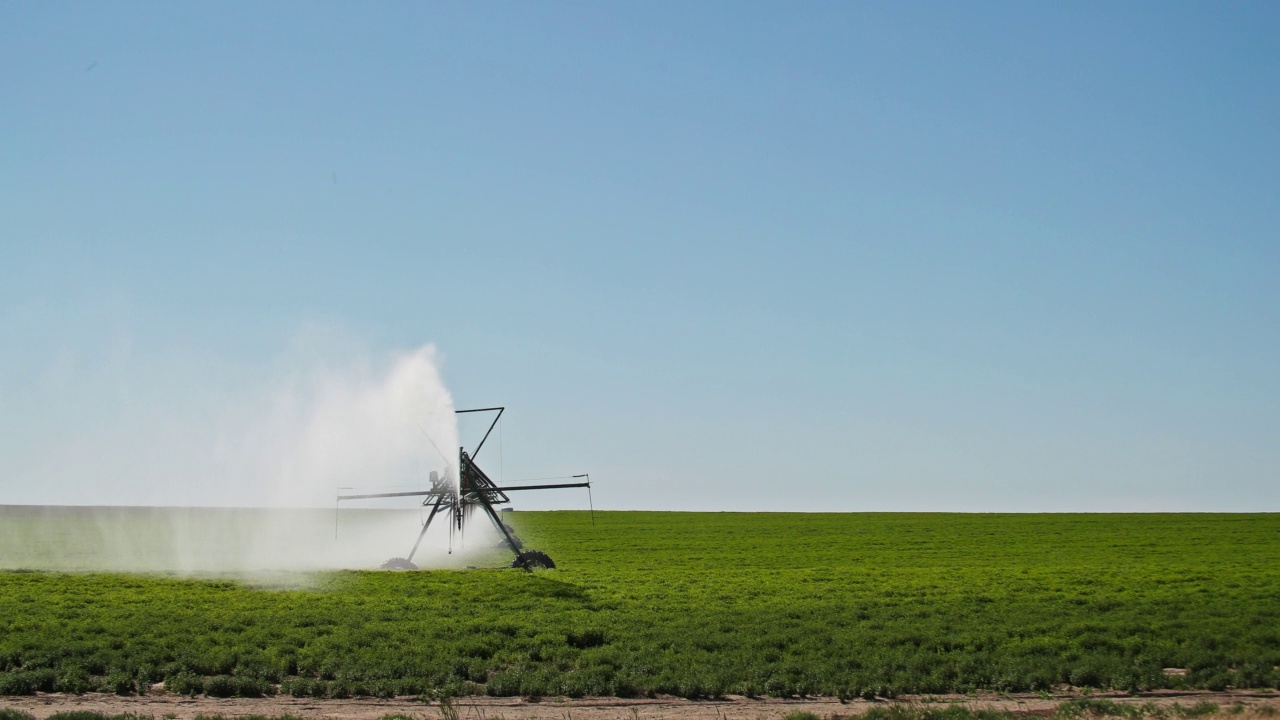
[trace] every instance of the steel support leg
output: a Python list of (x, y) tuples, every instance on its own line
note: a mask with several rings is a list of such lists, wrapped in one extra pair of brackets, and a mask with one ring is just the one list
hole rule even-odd
[(488, 502), (481, 501), (480, 504), (484, 509), (497, 528), (503, 535), (506, 539), (509, 547), (518, 557), (521, 552), (517, 547), (516, 542), (512, 535), (507, 531), (506, 527), (497, 514)]
[(411, 562), (433, 519), (439, 510), (444, 497), (442, 494), (437, 500), (432, 510), (423, 526), (421, 531), (414, 544), (412, 549), (407, 558)]

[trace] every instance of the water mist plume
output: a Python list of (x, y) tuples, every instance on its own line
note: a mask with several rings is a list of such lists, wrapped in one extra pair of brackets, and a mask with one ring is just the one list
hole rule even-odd
[[(229, 572), (375, 566), (390, 556), (404, 553), (420, 526), (420, 513), (411, 500), (371, 509), (334, 510), (337, 488), (424, 488), (431, 470), (455, 475), (458, 434), (452, 399), (440, 377), (437, 352), (431, 345), (373, 360), (363, 353), (339, 363), (303, 360), (251, 387), (228, 390), (211, 402), (217, 391), (194, 378), (151, 393), (141, 376), (130, 376), (129, 402), (112, 422), (86, 427), (18, 467), (27, 498), (45, 506), (96, 505), (71, 509), (2, 507), (6, 527), (0, 534), (0, 567), (30, 566), (87, 569)], [(425, 558), (445, 539), (428, 535)], [(173, 387), (189, 387), (185, 396)]]

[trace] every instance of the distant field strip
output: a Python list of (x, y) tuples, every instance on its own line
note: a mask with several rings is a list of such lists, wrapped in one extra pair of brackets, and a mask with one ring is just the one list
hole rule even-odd
[[(327, 573), (299, 582), (183, 578), (179, 576), (0, 571), (0, 694), (22, 694), (38, 690), (138, 692), (161, 680), (173, 691), (222, 695), (529, 695), (821, 695), (890, 697), (908, 693), (1048, 690), (1062, 685), (1136, 690), (1159, 688), (1277, 688), (1280, 675), (1280, 515), (1086, 515), (597, 513), (594, 531), (586, 512), (514, 513), (508, 516), (529, 546), (549, 551), (562, 569), (531, 574), (503, 569)], [(493, 554), (494, 567), (510, 557)]]

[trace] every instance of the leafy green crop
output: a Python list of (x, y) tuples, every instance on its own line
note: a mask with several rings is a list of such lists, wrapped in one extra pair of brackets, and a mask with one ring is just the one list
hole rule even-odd
[(512, 570), (329, 573), (293, 589), (240, 581), (151, 575), (0, 572), (0, 693), (21, 694), (41, 690), (140, 692), (156, 681), (185, 694), (318, 696), (455, 694), (530, 695), (822, 695), (891, 697), (905, 693), (1044, 690), (1061, 685), (1116, 689), (1280, 687), (1280, 515), (1070, 515), (598, 513), (595, 530), (584, 512), (512, 513), (509, 517), (529, 546), (549, 551), (561, 569), (531, 574)]

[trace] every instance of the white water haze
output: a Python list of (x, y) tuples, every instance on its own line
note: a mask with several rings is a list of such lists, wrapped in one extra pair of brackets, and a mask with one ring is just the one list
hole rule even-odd
[(458, 435), (453, 402), (439, 375), (433, 346), (427, 346), (395, 357), (381, 373), (373, 374), (366, 368), (342, 371), (324, 370), (302, 379), (293, 379), (278, 392), (264, 422), (241, 438), (244, 447), (230, 450), (235, 461), (247, 463), (244, 473), (259, 478), (272, 493), (269, 504), (277, 507), (326, 505), (332, 502), (336, 488), (398, 484), (422, 488), (428, 470), (456, 466)]
[[(0, 532), (0, 566), (204, 572), (370, 567), (409, 551), (423, 516), (415, 498), (357, 504), (337, 512), (335, 498), (340, 487), (374, 492), (425, 489), (430, 471), (444, 472), (455, 463), (459, 442), (453, 402), (441, 379), (437, 350), (428, 345), (374, 359), (362, 352), (284, 363), (240, 388), (226, 382), (202, 384), (198, 372), (149, 372), (147, 359), (131, 355), (104, 370), (61, 371), (47, 384), (50, 415), (31, 429), (25, 455), (0, 462), (4, 527)], [(445, 555), (444, 522), (418, 553), (424, 564), (456, 564), (464, 560)], [(76, 404), (60, 402), (60, 393), (88, 398), (82, 405), (101, 414), (71, 412)], [(112, 401), (94, 403), (94, 390), (114, 386)]]

